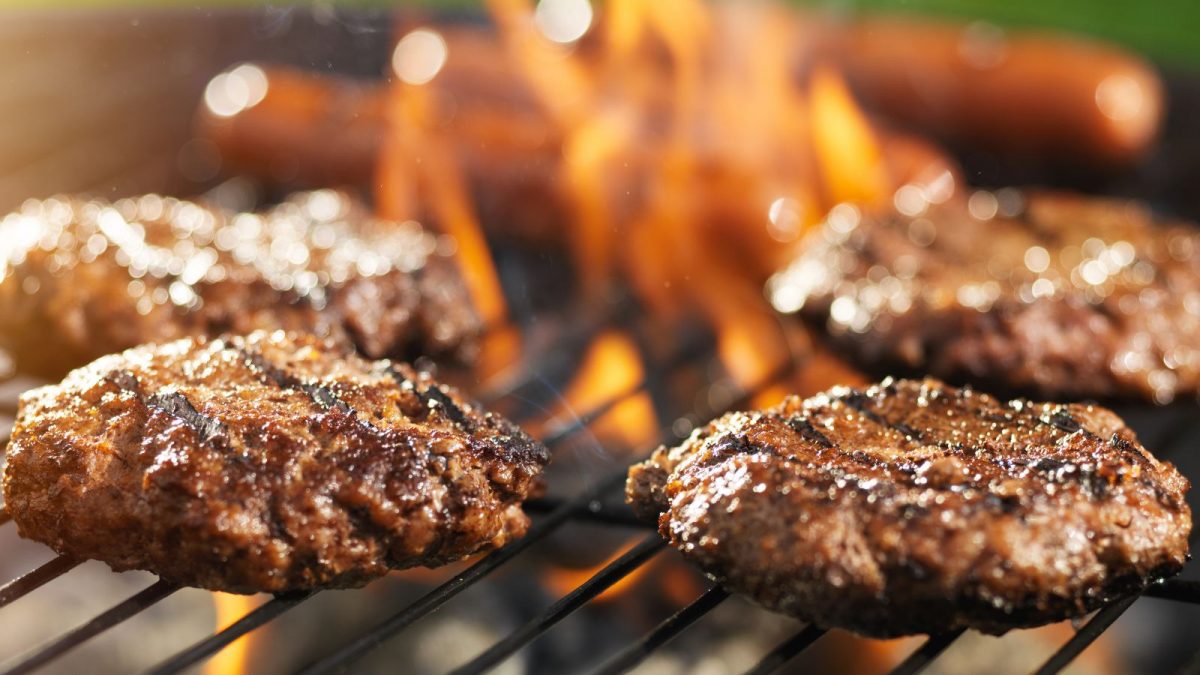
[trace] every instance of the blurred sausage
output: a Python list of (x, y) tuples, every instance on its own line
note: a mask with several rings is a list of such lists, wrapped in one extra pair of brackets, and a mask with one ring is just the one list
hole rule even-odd
[(1147, 62), (1119, 48), (1062, 35), (1027, 32), (1006, 33), (990, 24), (956, 25), (888, 19), (868, 19), (851, 23), (830, 34), (828, 48), (849, 77), (856, 94), (880, 113), (931, 134), (1014, 153), (1033, 154), (1043, 158), (1121, 165), (1132, 163), (1147, 149), (1159, 128), (1164, 105), (1161, 79)]
[[(220, 90), (211, 85), (197, 116), (198, 134), (214, 143), (226, 168), (251, 174), (276, 182), (299, 187), (367, 184), (371, 177), (386, 127), (384, 90), (376, 84), (335, 77), (323, 76), (287, 68), (264, 66), (241, 66), (225, 75), (257, 79), (265, 77), (265, 88), (253, 97), (262, 99), (225, 101)], [(235, 98), (246, 84), (235, 82), (229, 86)]]
[(924, 198), (936, 202), (945, 201), (960, 194), (965, 183), (962, 177), (962, 171), (957, 162), (942, 148), (930, 141), (914, 135), (884, 130), (880, 135), (883, 156), (893, 184), (899, 186), (910, 185), (920, 189)]

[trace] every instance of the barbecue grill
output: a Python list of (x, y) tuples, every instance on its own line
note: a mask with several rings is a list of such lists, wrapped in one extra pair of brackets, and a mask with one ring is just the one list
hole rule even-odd
[[(637, 520), (621, 502), (624, 470), (598, 479), (594, 486), (564, 498), (541, 498), (526, 505), (536, 521), (526, 536), (478, 561), (328, 655), (305, 666), (302, 673), (348, 672), (360, 657), (431, 614), (473, 585), (487, 580), (513, 560), (575, 519), (610, 528), (642, 528), (646, 537), (582, 583), (455, 671), (462, 674), (488, 672), (655, 557), (671, 554), (650, 526)], [(6, 675), (33, 672), (178, 591), (180, 586), (159, 580), (60, 637), (6, 664)], [(1064, 669), (1136, 602), (1173, 601), (1200, 604), (1200, 582), (1176, 578), (1151, 587), (1141, 596), (1123, 598), (1094, 613), (1041, 667), (1038, 673), (1055, 673)], [(729, 598), (727, 592), (715, 584), (645, 635), (613, 654), (591, 672), (600, 673), (628, 672)], [(285, 613), (301, 608), (314, 592), (276, 596), (226, 628), (216, 632), (152, 668), (155, 674), (179, 673), (207, 659), (243, 635), (265, 627)], [(1200, 439), (1193, 403), (1157, 410), (1143, 408), (1122, 410), (1150, 448), (1176, 462)], [(73, 569), (80, 562), (59, 556), (0, 587), (0, 609)], [(821, 628), (807, 625), (769, 651), (747, 673), (779, 672), (826, 633)], [(585, 431), (621, 401), (653, 389), (653, 382), (645, 381), (589, 410), (542, 439), (550, 449)], [(543, 374), (525, 367), (508, 381), (483, 386), (485, 404), (496, 405), (507, 399), (535, 397), (537, 388), (545, 389)], [(919, 673), (960, 637), (962, 632), (931, 636), (893, 670), (897, 673)], [(801, 356), (779, 366), (776, 373), (758, 387), (738, 393), (726, 408), (744, 407), (760, 389), (781, 382), (814, 365)], [(679, 355), (663, 365), (668, 368), (694, 367), (705, 355), (687, 345)], [(690, 415), (701, 421), (723, 411), (696, 409)], [(668, 426), (660, 430), (662, 442), (672, 442), (680, 437)], [(1200, 666), (1200, 649), (1183, 670), (1194, 673)]]
[[(515, 314), (513, 323), (526, 337), (537, 334), (539, 347), (499, 376), (470, 387), (486, 406), (510, 410), (518, 422), (530, 421), (540, 409), (553, 406), (563, 385), (570, 380), (582, 349), (604, 331), (619, 330), (635, 336), (645, 373), (634, 385), (587, 408), (557, 415), (543, 429), (541, 440), (553, 450), (588, 433), (619, 405), (635, 397), (649, 396), (659, 421), (658, 442), (671, 443), (687, 435), (691, 428), (725, 411), (743, 408), (767, 388), (804, 381), (820, 388), (838, 383), (822, 380), (833, 356), (820, 346), (795, 352), (760, 381), (739, 388), (722, 378), (702, 396), (683, 399), (665, 383), (680, 372), (712, 373), (717, 366), (715, 339), (698, 321), (668, 335), (644, 321), (634, 298), (616, 298), (600, 317), (568, 307), (561, 297), (534, 298), (550, 270), (525, 264), (520, 255), (498, 245), (493, 251)], [(625, 468), (618, 466), (568, 494), (550, 494), (525, 505), (535, 522), (526, 536), (476, 561), (301, 669), (303, 673), (350, 672), (366, 654), (426, 620), (455, 597), (480, 584), (505, 584), (504, 571), (526, 563), (530, 550), (577, 522), (603, 530), (645, 534), (639, 542), (620, 553), (619, 536), (608, 554), (620, 554), (548, 606), (524, 607), (517, 625), (481, 652), (467, 655), (454, 673), (487, 673), (524, 648), (562, 628), (559, 624), (659, 557), (675, 556), (648, 524), (638, 521), (622, 501)], [(731, 597), (721, 586), (711, 584), (640, 637), (602, 654), (582, 653), (572, 671), (606, 673), (628, 672), (663, 650)], [(1036, 672), (1056, 674), (1069, 666), (1135, 604), (1168, 602), (1200, 604), (1200, 568), (1193, 560), (1180, 577), (1151, 586), (1144, 593), (1117, 600), (1077, 624), (1077, 628)], [(6, 674), (35, 672), (178, 592), (180, 587), (160, 579), (60, 636), (0, 663)], [(1128, 405), (1116, 408), (1157, 456), (1174, 462), (1194, 481), (1200, 481), (1200, 461), (1189, 453), (1200, 442), (1197, 403), (1190, 401), (1163, 407)], [(317, 592), (275, 596), (237, 620), (155, 665), (151, 673), (181, 673), (206, 661), (242, 637), (267, 630), (288, 613), (301, 612)], [(1148, 165), (1147, 176), (1157, 176), (1154, 190), (1136, 180), (1115, 187), (1120, 191), (1154, 198), (1156, 205), (1188, 211), (1189, 193), (1162, 193), (1161, 186), (1183, 183), (1176, 171), (1187, 164), (1169, 150), (1193, 143), (1200, 130), (1171, 125), (1167, 129), (1179, 138)], [(22, 605), (15, 603), (76, 568), (82, 562), (59, 556), (0, 586), (0, 621), (20, 621)], [(790, 636), (761, 652), (746, 673), (785, 672), (828, 635), (816, 626), (799, 626)], [(353, 35), (374, 35), (384, 18), (368, 15), (331, 23), (319, 14), (288, 16), (292, 31), (326, 31), (335, 45)], [(929, 636), (891, 670), (895, 673), (918, 673), (932, 665), (963, 636), (963, 632)], [(186, 95), (233, 59), (223, 55), (194, 65), (205, 77), (189, 72), (163, 91)], [(1173, 120), (1187, 119), (1196, 106), (1195, 80), (1175, 77)], [(233, 13), (198, 21), (198, 34), (216, 25), (261, 25), (262, 15)], [(1194, 652), (1174, 655), (1181, 672), (1200, 672), (1200, 646), (1193, 643)], [(10, 400), (0, 402), (3, 428), (10, 428), (17, 389), (9, 382)], [(654, 447), (643, 447), (633, 455), (612, 454), (623, 466), (638, 460)], [(113, 177), (100, 175), (69, 189), (105, 186)], [(248, 42), (232, 46), (238, 59), (254, 53)], [(205, 176), (180, 177), (178, 184), (205, 183)], [(6, 512), (0, 511), (0, 528), (14, 529)], [(1075, 176), (1050, 176), (1060, 184), (1078, 182)], [(495, 327), (484, 338), (489, 341), (508, 328)], [(283, 57), (305, 62), (310, 57), (289, 53)], [(989, 172), (986, 178), (1000, 182), (1004, 174)], [(280, 49), (267, 39), (259, 50)], [(345, 69), (371, 69), (358, 63)]]

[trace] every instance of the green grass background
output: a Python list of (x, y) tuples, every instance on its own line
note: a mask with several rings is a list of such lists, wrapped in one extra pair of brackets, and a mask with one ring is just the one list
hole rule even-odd
[[(1200, 66), (1200, 0), (979, 0), (860, 0), (840, 4), (845, 7), (868, 10), (945, 15), (959, 18), (982, 19), (1009, 26), (1031, 26), (1063, 29), (1116, 41), (1165, 63)], [(812, 2), (816, 4), (836, 6), (831, 3)]]
[[(1163, 63), (1200, 67), (1200, 0), (808, 0), (789, 0), (797, 4), (819, 7), (833, 12), (877, 11), (988, 20), (1004, 26), (1032, 26), (1062, 29), (1107, 39), (1127, 45)], [(0, 8), (9, 7), (39, 8), (190, 6), (228, 6), (265, 4), (258, 0), (0, 0)], [(415, 1), (389, 2), (385, 0), (337, 0), (331, 4), (402, 7)], [(425, 6), (445, 6), (458, 8), (478, 4), (469, 0), (414, 0)]]

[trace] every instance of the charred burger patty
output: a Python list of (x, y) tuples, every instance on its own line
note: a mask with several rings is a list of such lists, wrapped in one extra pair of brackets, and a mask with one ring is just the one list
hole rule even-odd
[(901, 368), (958, 381), (993, 384), (1012, 391), (1037, 392), (1050, 397), (1136, 397), (1166, 403), (1178, 394), (1200, 390), (1200, 230), (1190, 224), (1157, 222), (1137, 203), (1057, 194), (1023, 195), (1009, 190), (999, 199), (981, 191), (969, 203), (909, 206), (908, 212), (861, 213), (849, 206), (838, 207), (810, 237), (793, 263), (770, 280), (768, 293), (777, 310), (801, 314), (826, 326), (833, 337), (866, 363), (887, 368)]
[(930, 381), (888, 380), (864, 390), (841, 387), (806, 400), (793, 397), (766, 411), (728, 414), (696, 432), (678, 448), (660, 448), (651, 459), (630, 469), (626, 496), (642, 516), (657, 519), (663, 537), (731, 590), (743, 592), (766, 607), (829, 627), (838, 627), (873, 636), (933, 633), (966, 627), (993, 633), (1081, 616), (1113, 597), (1180, 570), (1187, 558), (1192, 515), (1184, 499), (1188, 483), (1171, 464), (1153, 458), (1115, 414), (1098, 406), (999, 401), (991, 396)]
[(20, 369), (55, 378), (98, 357), (141, 344), (229, 332), (243, 334), (260, 329), (286, 329), (345, 339), (371, 358), (413, 358), (420, 355), (471, 358), (480, 324), (454, 260), (437, 237), (416, 224), (376, 220), (359, 204), (342, 193), (326, 190), (298, 194), (266, 212), (236, 214), (176, 199), (150, 195), (113, 202), (64, 197), (30, 201), (0, 222), (0, 348), (11, 351)]
[(104, 358), (73, 372), (61, 383), (24, 394), (9, 449), (3, 485), (7, 506), (22, 536), (44, 542), (67, 556), (101, 559), (117, 570), (145, 569), (182, 584), (242, 593), (361, 585), (393, 568), (436, 565), (495, 548), (524, 533), (529, 522), (521, 507), (549, 458), (547, 450), (503, 418), (480, 410), (455, 391), (400, 363), (364, 360), (338, 345), (309, 336), (261, 332), (242, 337), (188, 339), (137, 348)]

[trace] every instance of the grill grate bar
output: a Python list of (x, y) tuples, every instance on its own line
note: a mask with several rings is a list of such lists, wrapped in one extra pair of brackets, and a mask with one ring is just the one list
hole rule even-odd
[[(179, 672), (213, 655), (232, 642), (297, 606), (317, 593), (309, 592), (300, 594), (276, 596), (226, 628), (198, 642), (183, 652), (160, 664), (149, 672), (153, 675), (163, 675)], [(548, 513), (556, 519), (586, 518), (593, 512), (589, 504), (564, 503), (558, 500), (532, 500), (536, 507), (530, 510), (536, 513)], [(617, 522), (645, 528), (649, 525), (635, 519), (628, 523), (618, 517), (608, 520), (601, 516), (594, 519), (603, 522)], [(507, 556), (480, 572), (476, 577), (482, 577), (508, 560)], [(542, 538), (538, 534), (539, 527), (547, 521), (543, 520), (533, 527), (522, 540), (532, 537)], [(482, 565), (501, 553), (502, 549), (475, 564)], [(399, 630), (423, 616), (423, 613), (394, 629)], [(430, 611), (451, 598), (451, 594), (429, 609)], [(474, 566), (461, 574), (466, 575), (474, 571)], [(445, 584), (454, 583), (458, 576)]]
[[(597, 501), (593, 501), (573, 512), (572, 517), (576, 519), (604, 524), (629, 527), (641, 529), (652, 528), (654, 524), (638, 518), (629, 507), (614, 508)], [(564, 500), (553, 498), (539, 498), (526, 501), (524, 505), (525, 510), (530, 513), (541, 514), (551, 512), (562, 506)]]
[(1200, 581), (1192, 580), (1170, 579), (1149, 587), (1142, 593), (1147, 597), (1170, 600), (1193, 604), (1200, 604)]
[[(345, 663), (359, 658), (404, 628), (427, 615), (470, 586), (553, 532), (570, 518), (571, 514), (596, 496), (590, 493), (566, 503), (530, 528), (526, 535), (487, 556), (447, 582), (436, 588), (398, 613), (379, 623), (336, 652), (306, 667), (302, 673), (315, 673), (328, 672)], [(613, 488), (624, 478), (623, 474), (613, 476), (599, 485), (595, 491), (596, 495)]]
[[(492, 553), (375, 627), (357, 640), (323, 660), (310, 665), (306, 671), (320, 672), (336, 667), (336, 663), (357, 658), (382, 642), (395, 633), (436, 609), (466, 588), (546, 536), (586, 505), (586, 501), (579, 503), (574, 500), (564, 504), (529, 529), (525, 536)], [(312, 596), (315, 592), (299, 596), (274, 598), (230, 626), (195, 644), (184, 653), (170, 659), (155, 667), (152, 672), (159, 674), (176, 673), (211, 655), (238, 638), (297, 606)], [(246, 620), (260, 612), (259, 620)]]
[(644, 391), (647, 385), (646, 381), (642, 380), (625, 391), (613, 397), (581, 415), (577, 415), (568, 423), (557, 427), (543, 438), (543, 444), (548, 446), (555, 445), (584, 430), (620, 404)]
[(780, 644), (765, 656), (753, 667), (746, 671), (746, 675), (767, 675), (776, 671), (781, 668), (825, 634), (827, 630), (810, 624)]
[[(492, 553), (465, 571), (430, 592), (403, 610), (371, 628), (354, 641), (328, 656), (308, 666), (302, 673), (319, 673), (331, 671), (362, 656), (402, 629), (425, 616), (529, 547), (548, 536), (573, 516), (577, 511), (624, 484), (626, 471), (620, 470), (597, 483), (593, 488), (567, 501), (532, 527), (525, 536)], [(768, 376), (761, 383), (745, 392), (728, 405), (727, 410), (743, 405), (758, 393), (764, 390), (795, 369), (795, 362), (790, 362)], [(663, 431), (663, 441), (669, 435), (670, 431)]]
[[(509, 398), (542, 379), (543, 371), (531, 367), (526, 358), (521, 360), (516, 367), (503, 371), (492, 379), (500, 382), (481, 387), (474, 397), (486, 407), (490, 407), (500, 400)], [(576, 313), (562, 316), (556, 321), (566, 326), (561, 332), (561, 337), (555, 339), (562, 345), (583, 345), (589, 336), (594, 336), (606, 326), (618, 325), (621, 312), (617, 311), (594, 318)], [(507, 329), (510, 325), (502, 323), (494, 326), (495, 329)]]
[(63, 655), (75, 647), (117, 625), (167, 597), (181, 588), (178, 584), (160, 580), (106, 611), (90, 621), (78, 627), (35, 653), (5, 673), (5, 675), (22, 675), (30, 672)]
[(719, 586), (713, 586), (696, 600), (667, 619), (636, 643), (627, 648), (597, 669), (593, 675), (613, 675), (626, 672), (637, 666), (653, 651), (666, 644), (693, 624), (726, 599), (729, 593)]
[(274, 619), (313, 596), (316, 592), (305, 592), (296, 594), (277, 595), (269, 601), (259, 606), (225, 629), (197, 642), (190, 647), (153, 668), (147, 675), (156, 675), (179, 672), (206, 659), (249, 632)]
[(1036, 671), (1036, 675), (1051, 675), (1059, 672), (1066, 667), (1089, 646), (1138, 599), (1138, 595), (1132, 595), (1109, 605), (1100, 610), (1069, 640)]
[[(382, 633), (374, 640), (368, 634), (328, 658), (352, 659), (368, 651), (391, 635), (435, 609), (471, 584), (506, 562), (571, 518), (587, 510), (587, 505), (596, 497), (589, 494), (586, 500), (577, 499), (560, 505), (529, 530), (524, 537), (492, 553), (417, 601), (404, 610), (374, 627)], [(275, 598), (256, 609), (253, 613), (263, 612), (262, 621), (244, 621), (249, 615), (190, 647), (186, 659), (182, 653), (154, 668), (154, 673), (175, 673), (215, 653), (236, 639), (295, 607), (312, 596), (315, 592), (291, 599)], [(320, 661), (309, 668), (319, 668)]]
[(651, 559), (665, 547), (664, 541), (654, 533), (631, 549), (563, 597), (544, 612), (515, 631), (468, 663), (453, 671), (453, 675), (476, 675), (487, 671), (497, 665), (547, 631), (559, 622)]
[[(215, 653), (234, 640), (300, 604), (314, 593), (273, 599), (228, 627), (196, 643), (192, 647), (157, 666), (155, 672), (177, 672)], [(78, 564), (74, 562), (67, 566), (60, 558), (11, 582), (0, 590), (0, 607), (39, 587)], [(588, 511), (587, 505), (600, 495), (596, 494), (579, 503), (572, 502), (546, 518), (541, 524), (549, 527), (542, 536), (559, 525)], [(552, 446), (585, 429), (587, 424), (580, 424), (578, 418), (575, 423), (561, 429), (546, 444)], [(504, 550), (498, 551), (466, 571), (464, 575), (480, 568), (479, 578), (521, 551), (522, 547), (507, 557), (499, 558), (486, 569), (479, 567)], [(639, 393), (644, 386), (644, 382), (637, 387), (616, 397), (600, 406), (606, 411), (621, 401)], [(581, 416), (589, 424), (604, 415), (593, 410)], [(690, 350), (686, 349), (672, 360), (672, 366), (686, 362), (684, 358)], [(461, 588), (449, 593), (432, 607), (431, 611), (461, 590)], [(527, 540), (538, 528), (534, 526), (527, 535)], [(415, 620), (425, 614), (419, 614), (411, 620)], [(457, 578), (445, 585), (453, 583)]]
[[(647, 391), (651, 383), (646, 379), (642, 379), (625, 391), (601, 404), (589, 411), (575, 417), (569, 422), (553, 428), (543, 440), (543, 444), (554, 445), (590, 426), (623, 402), (643, 392)], [(662, 370), (669, 372), (693, 362), (696, 358), (710, 350), (711, 340), (694, 340), (692, 344), (686, 345), (666, 363)]]
[(11, 581), (0, 589), (0, 607), (3, 607), (58, 577), (77, 566), (81, 561), (60, 555), (35, 569)]
[(891, 671), (891, 675), (915, 675), (928, 666), (956, 640), (965, 633), (965, 629), (959, 629), (952, 632), (931, 636), (917, 649)]

